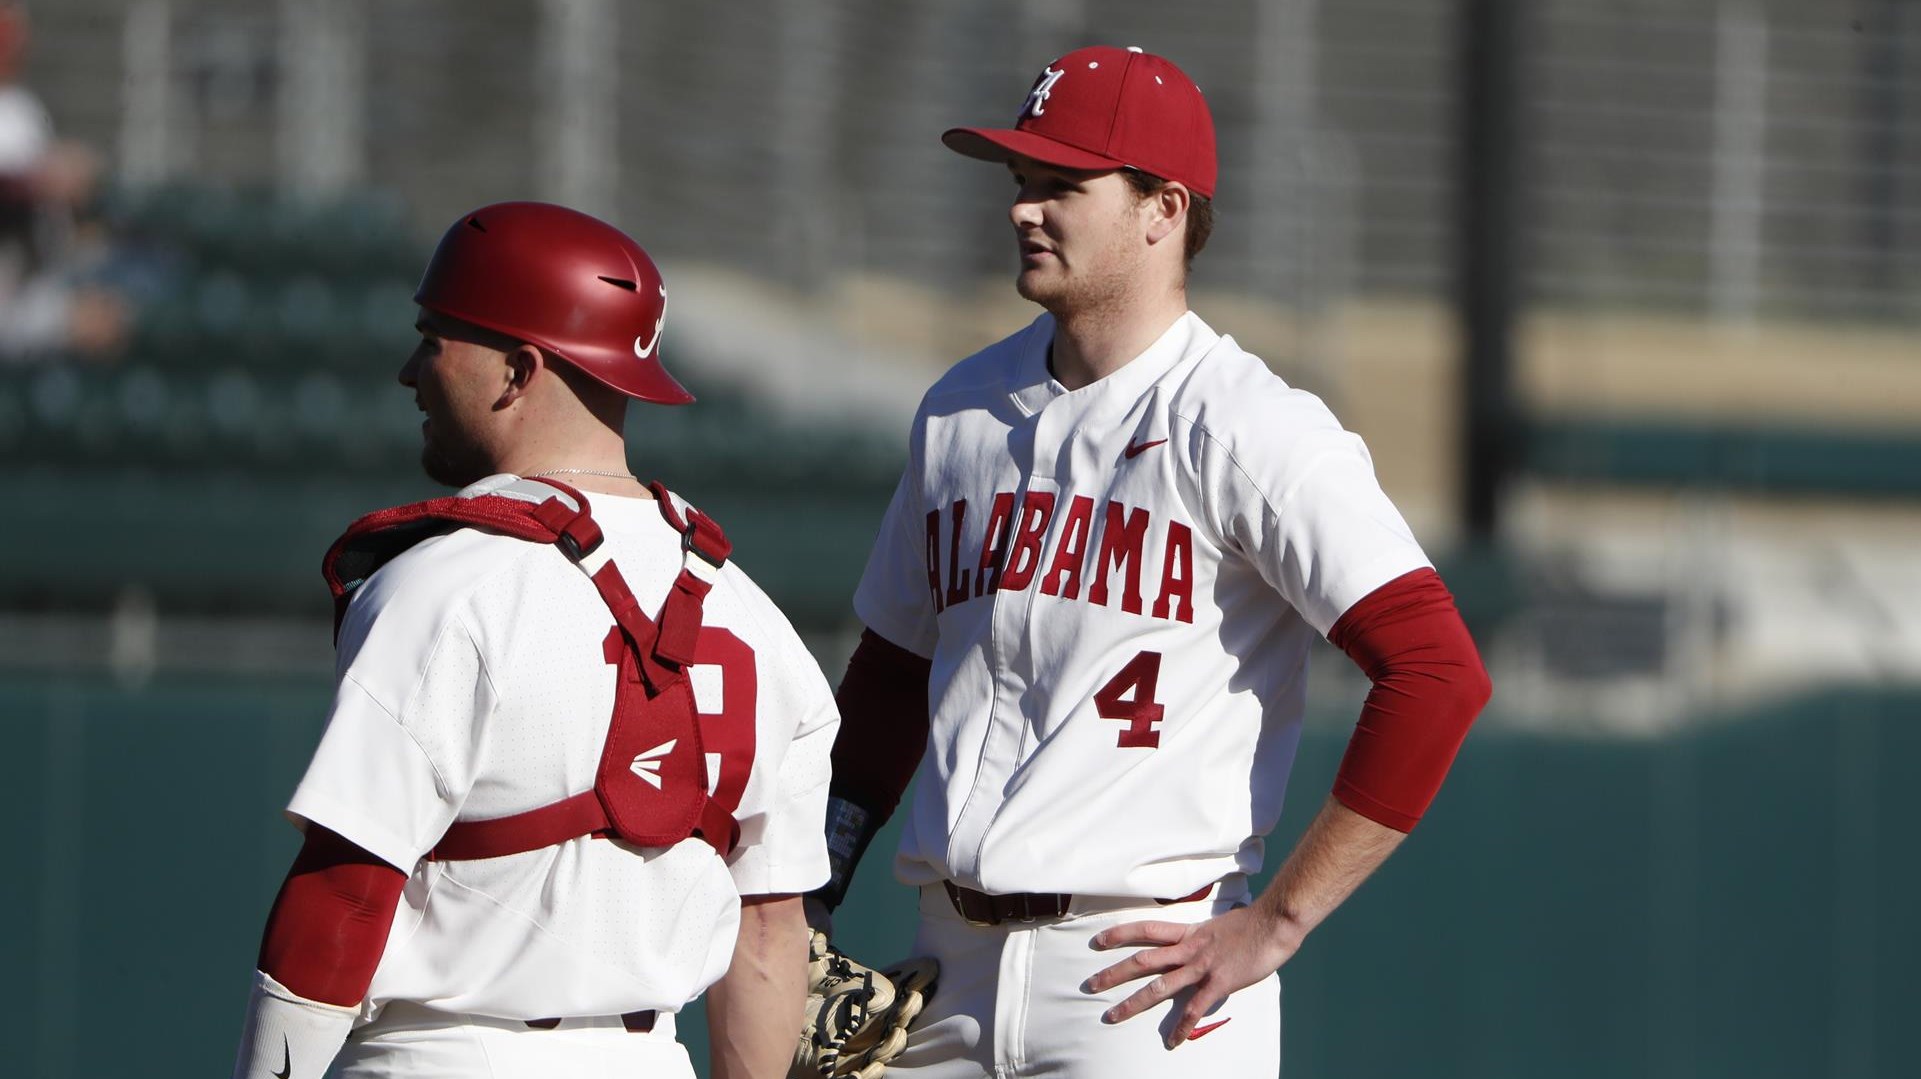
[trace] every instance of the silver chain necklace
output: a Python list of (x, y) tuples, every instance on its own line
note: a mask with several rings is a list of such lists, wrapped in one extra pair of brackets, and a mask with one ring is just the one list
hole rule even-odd
[(572, 468), (560, 468), (527, 475), (523, 478), (538, 478), (564, 474), (587, 475), (610, 478), (634, 480), (638, 482), (637, 477), (631, 473)]

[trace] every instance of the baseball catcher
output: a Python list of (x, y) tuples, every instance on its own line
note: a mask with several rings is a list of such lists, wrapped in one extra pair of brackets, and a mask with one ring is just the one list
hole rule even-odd
[(673, 407), (694, 400), (660, 362), (668, 285), (641, 245), (608, 223), (551, 203), (509, 202), (482, 207), (452, 222), (416, 291), (418, 344), (397, 375), (423, 413), (421, 463), (430, 478), (460, 493), (371, 513), (350, 526), (322, 563), (337, 615), (338, 683), (327, 726), (287, 811), (304, 829), (303, 846), (268, 917), (233, 1075), (237, 1079), (439, 1079), (631, 1076), (695, 1079), (675, 1018), (704, 991), (715, 1079), (779, 1075), (791, 1056), (805, 980), (801, 894), (829, 876), (821, 822), (838, 715), (825, 678), (786, 618), (736, 564), (719, 523), (629, 470), (624, 428), (630, 401)]

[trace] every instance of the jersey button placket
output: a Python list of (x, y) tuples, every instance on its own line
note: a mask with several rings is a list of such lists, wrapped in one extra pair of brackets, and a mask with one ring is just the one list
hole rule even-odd
[[(955, 870), (980, 875), (987, 837), (1004, 804), (1002, 793), (1026, 750), (1029, 723), (1021, 703), (1032, 685), (1034, 664), (1032, 610), (1042, 571), (1037, 566), (1026, 587), (1016, 591), (997, 591), (993, 594), (990, 667), (995, 673), (993, 702), (976, 777), (956, 824), (953, 847)], [(1055, 465), (1065, 441), (1072, 435), (1077, 402), (1064, 394), (1051, 399), (1031, 420), (1031, 459), (1016, 462), (1024, 479), (1016, 491), (1014, 528), (1019, 529), (1025, 515), (1025, 504), (1030, 490), (1053, 490)], [(1045, 566), (1046, 536), (1036, 556)]]

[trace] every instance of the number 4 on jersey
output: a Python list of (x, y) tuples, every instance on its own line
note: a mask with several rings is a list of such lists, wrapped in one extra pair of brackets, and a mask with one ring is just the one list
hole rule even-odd
[(1129, 725), (1118, 733), (1118, 746), (1128, 748), (1158, 748), (1160, 735), (1156, 726), (1163, 718), (1164, 706), (1155, 701), (1162, 656), (1159, 652), (1141, 651), (1092, 697), (1102, 718), (1125, 721)]

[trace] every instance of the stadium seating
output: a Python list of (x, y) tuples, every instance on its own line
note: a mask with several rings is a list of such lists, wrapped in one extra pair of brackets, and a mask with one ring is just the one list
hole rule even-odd
[[(418, 472), (419, 413), (392, 380), (414, 345), (412, 287), (429, 250), (396, 201), (373, 192), (326, 203), (299, 203), (258, 192), (175, 185), (110, 193), (104, 209), (121, 251), (159, 284), (142, 297), (128, 353), (112, 364), (52, 363), (0, 384), (0, 452), (21, 471), (30, 497), (0, 540), (0, 556), (22, 560), (49, 535), (70, 536), (83, 564), (3, 579), (0, 605), (105, 605), (127, 588), (142, 588), (167, 609), (229, 612), (322, 610), (314, 567), (332, 535), (361, 511), (437, 493)], [(779, 600), (820, 625), (844, 621), (849, 588), (899, 470), (895, 439), (827, 425), (797, 425), (729, 387), (702, 378), (699, 356), (681, 353), (675, 369), (701, 399), (696, 409), (633, 409), (628, 432), (633, 466), (691, 494), (735, 533), (738, 552)], [(800, 508), (825, 525), (794, 534)]]

